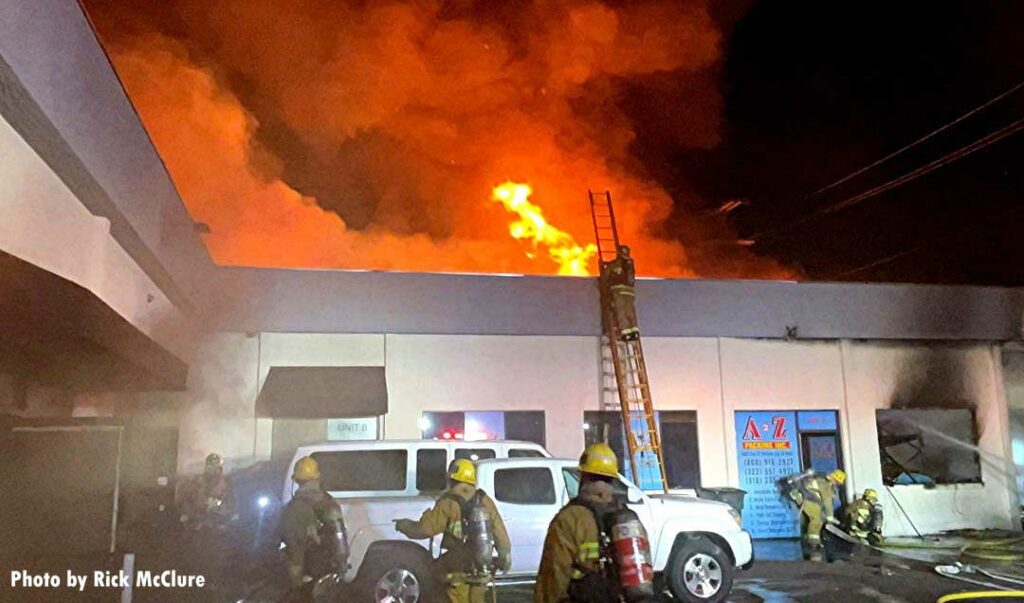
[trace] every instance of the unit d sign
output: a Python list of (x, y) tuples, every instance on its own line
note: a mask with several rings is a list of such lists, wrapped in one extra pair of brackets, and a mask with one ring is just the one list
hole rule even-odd
[(376, 417), (370, 417), (366, 418), (327, 419), (327, 440), (373, 440), (377, 438), (377, 431), (378, 421)]

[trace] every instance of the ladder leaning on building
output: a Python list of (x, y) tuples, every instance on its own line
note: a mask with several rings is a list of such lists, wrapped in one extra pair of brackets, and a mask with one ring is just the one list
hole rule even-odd
[(668, 487), (662, 450), (641, 341), (639, 334), (627, 340), (621, 337), (621, 327), (607, 278), (609, 266), (620, 257), (620, 246), (610, 192), (588, 192), (598, 250), (599, 282), (604, 336), (611, 355), (629, 458), (629, 464), (634, 481), (644, 490), (661, 489), (667, 491)]

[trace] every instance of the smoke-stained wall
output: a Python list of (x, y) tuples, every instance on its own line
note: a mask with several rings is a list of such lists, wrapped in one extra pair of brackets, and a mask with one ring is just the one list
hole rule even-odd
[[(1010, 459), (1006, 409), (998, 347), (990, 344), (959, 345), (852, 341), (799, 341), (657, 337), (644, 341), (654, 400), (659, 410), (693, 410), (697, 413), (701, 479), (704, 486), (736, 486), (739, 482), (733, 417), (736, 410), (838, 410), (840, 438), (850, 494), (871, 487), (880, 491), (887, 510), (885, 530), (889, 535), (913, 533), (882, 482), (875, 410), (896, 407), (924, 407), (931, 404), (970, 405), (976, 418), (982, 483), (935, 486), (895, 486), (891, 490), (922, 532), (969, 527), (1013, 527), (1016, 494)], [(556, 456), (574, 458), (583, 445), (582, 412), (602, 409), (599, 339), (591, 337), (542, 337), (429, 335), (249, 334), (223, 333), (214, 335), (202, 346), (182, 424), (179, 465), (184, 471), (196, 470), (210, 449), (223, 453), (233, 467), (269, 458), (276, 419), (255, 419), (257, 374), (264, 378), (271, 366), (385, 366), (389, 393), (389, 412), (384, 421), (387, 439), (418, 438), (417, 420), (423, 411), (544, 410), (548, 447)]]

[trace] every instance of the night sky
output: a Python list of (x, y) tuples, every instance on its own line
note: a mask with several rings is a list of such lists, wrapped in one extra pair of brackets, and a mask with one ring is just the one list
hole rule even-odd
[(752, 249), (800, 269), (810, 280), (850, 280), (1018, 285), (1024, 283), (1024, 261), (1019, 226), (1024, 220), (1024, 133), (1017, 133), (912, 182), (836, 212), (817, 212), (919, 167), (1024, 117), (1024, 89), (904, 154), (824, 193), (808, 195), (905, 145), (1024, 81), (1024, 2), (963, 2), (839, 3), (761, 1), (742, 11), (732, 30), (721, 75), (728, 123), (724, 144), (708, 152), (671, 152), (671, 142), (659, 139), (655, 123), (640, 140), (641, 152), (656, 166), (663, 181), (686, 181), (707, 199), (742, 199), (748, 202), (729, 216), (740, 237), (757, 240)]

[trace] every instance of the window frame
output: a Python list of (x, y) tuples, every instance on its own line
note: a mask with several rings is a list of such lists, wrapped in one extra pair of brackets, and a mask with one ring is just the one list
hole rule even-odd
[[(410, 482), (413, 490), (416, 494), (421, 495), (437, 494), (443, 491), (447, 486), (447, 479), (448, 467), (451, 461), (449, 460), (450, 454), (446, 447), (430, 446), (415, 447), (415, 462), (411, 468), (412, 476)], [(432, 453), (439, 454), (442, 459), (441, 481), (439, 490), (425, 490), (420, 488), (420, 457), (421, 453)]]
[[(973, 487), (985, 487), (985, 478), (981, 456), (978, 450), (972, 450), (971, 458), (976, 468), (977, 478), (955, 481), (939, 481), (932, 476), (932, 482), (893, 483), (885, 485), (892, 487), (948, 488)], [(879, 426), (881, 414), (890, 412), (911, 413), (918, 411), (963, 411), (969, 414), (970, 420), (970, 430), (973, 446), (980, 446), (980, 437), (976, 410), (971, 408), (927, 407), (911, 407), (909, 408), (881, 408), (875, 409), (876, 442), (881, 449), (881, 444), (876, 440), (882, 435)], [(927, 474), (922, 471), (914, 471), (914, 469), (928, 469), (918, 464), (916, 467), (904, 467), (914, 473)], [(885, 458), (880, 452), (880, 469), (884, 467)], [(922, 450), (927, 449), (923, 438), (926, 433), (922, 435)], [(885, 480), (883, 470), (883, 481)]]
[(315, 459), (319, 456), (377, 453), (405, 453), (405, 465), (403, 487), (398, 489), (376, 490), (348, 490), (328, 489), (325, 485), (325, 490), (333, 496), (336, 492), (340, 497), (351, 498), (361, 496), (402, 496), (408, 494), (410, 489), (410, 479), (414, 470), (410, 462), (410, 456), (418, 449), (402, 446), (375, 448), (371, 450), (318, 450), (311, 452), (310, 456)]
[[(559, 504), (558, 489), (555, 482), (555, 478), (550, 467), (546, 466), (539, 467), (521, 466), (513, 466), (511, 467), (502, 467), (495, 470), (493, 474), (494, 498), (495, 502), (506, 505), (521, 506), (553, 506)], [(499, 476), (510, 472), (543, 472), (547, 477), (548, 482), (550, 486), (550, 492), (551, 496), (550, 500), (532, 501), (523, 502), (503, 499), (499, 492)], [(538, 479), (532, 478), (531, 481)]]

